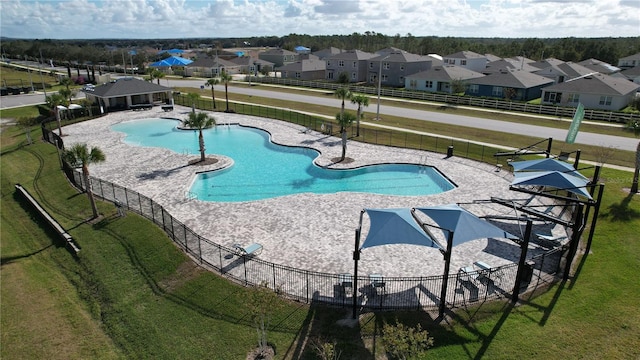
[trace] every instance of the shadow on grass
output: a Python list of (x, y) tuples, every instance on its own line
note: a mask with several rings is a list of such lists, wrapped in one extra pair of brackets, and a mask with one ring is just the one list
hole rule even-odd
[(619, 203), (615, 203), (611, 205), (607, 208), (608, 212), (600, 216), (604, 218), (608, 219), (613, 222), (626, 222), (634, 220), (640, 218), (640, 212), (630, 208), (629, 205), (632, 199), (636, 196), (640, 196), (640, 195), (630, 193)]

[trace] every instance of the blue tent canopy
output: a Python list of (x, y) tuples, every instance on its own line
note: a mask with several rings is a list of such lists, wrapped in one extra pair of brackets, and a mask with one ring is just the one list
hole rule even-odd
[(570, 164), (556, 159), (550, 158), (539, 159), (522, 161), (510, 162), (509, 165), (513, 166), (514, 171), (573, 171), (576, 169)]
[(510, 185), (525, 185), (548, 186), (563, 190), (566, 190), (575, 194), (583, 196), (589, 199), (593, 199), (586, 188), (588, 180), (582, 176), (580, 177), (567, 173), (556, 171), (539, 171), (535, 172), (515, 172), (515, 178)]
[(175, 56), (171, 56), (171, 57), (153, 63), (148, 66), (153, 67), (158, 67), (179, 66), (184, 66), (189, 64), (193, 62), (190, 60)]
[[(511, 234), (484, 220), (479, 218), (456, 204), (449, 204), (430, 207), (417, 208), (415, 209), (423, 213), (433, 220), (439, 227), (454, 232), (453, 242), (453, 246), (459, 245), (465, 242), (482, 238), (504, 238), (517, 239), (518, 237)], [(445, 232), (445, 237), (449, 235)]]
[(162, 60), (149, 64), (149, 67), (170, 67), (171, 65), (170, 63), (164, 60)]
[(416, 221), (409, 208), (398, 208), (396, 209), (365, 209), (370, 219), (370, 228), (365, 240), (361, 245), (360, 249), (377, 246), (393, 244), (411, 244), (439, 248), (437, 244), (425, 232)]

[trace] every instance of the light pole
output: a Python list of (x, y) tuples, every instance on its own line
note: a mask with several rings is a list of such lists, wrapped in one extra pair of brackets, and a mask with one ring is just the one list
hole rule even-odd
[(379, 70), (378, 79), (377, 101), (377, 103), (376, 120), (380, 120), (379, 114), (380, 112), (380, 105), (381, 85), (381, 78), (383, 62), (385, 60), (389, 57), (391, 56), (391, 53), (380, 60)]

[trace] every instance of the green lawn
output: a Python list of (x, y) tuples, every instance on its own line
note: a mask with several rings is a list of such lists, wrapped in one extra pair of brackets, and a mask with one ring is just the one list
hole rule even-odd
[[(103, 219), (94, 224), (86, 222), (91, 213), (87, 198), (71, 187), (60, 171), (55, 147), (40, 142), (27, 147), (24, 134), (10, 126), (1, 133), (0, 177), (2, 186), (0, 244), (2, 257), (1, 288), (1, 359), (45, 358), (50, 359), (122, 359), (126, 358), (157, 359), (243, 359), (258, 341), (246, 302), (251, 291), (197, 266), (175, 246), (157, 226), (134, 214), (119, 219), (112, 204), (98, 202)], [(424, 312), (388, 312), (364, 314), (355, 328), (338, 327), (335, 322), (349, 314), (344, 310), (286, 302), (276, 310), (269, 335), (280, 359), (317, 359), (311, 344), (318, 339), (337, 342), (345, 360), (383, 358), (379, 337), (383, 323), (398, 320), (410, 325), (420, 322), (435, 338), (435, 346), (428, 353), (428, 359), (513, 359), (525, 358), (548, 359), (636, 359), (640, 357), (640, 312), (636, 303), (640, 293), (636, 272), (640, 265), (640, 200), (623, 191), (631, 182), (631, 173), (603, 169), (602, 176), (606, 188), (591, 254), (582, 262), (578, 260), (576, 277), (514, 307), (506, 303), (486, 303), (474, 308), (460, 309), (445, 322), (437, 324), (432, 321), (432, 315)], [(21, 183), (75, 238), (82, 248), (77, 261), (64, 249), (53, 234), (15, 194), (15, 183)]]

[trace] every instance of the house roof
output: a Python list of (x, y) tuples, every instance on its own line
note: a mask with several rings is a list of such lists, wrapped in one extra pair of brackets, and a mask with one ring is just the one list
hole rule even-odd
[(202, 58), (197, 59), (193, 62), (186, 66), (190, 68), (198, 67), (203, 68), (226, 67), (233, 67), (238, 66), (238, 64), (218, 57), (208, 57)]
[(444, 56), (444, 58), (463, 59), (467, 59), (486, 58), (485, 56), (471, 51), (462, 51)]
[(625, 57), (619, 58), (619, 60), (640, 60), (640, 53), (635, 53), (637, 54), (630, 55)]
[(373, 58), (378, 55), (358, 50), (349, 50), (344, 52), (342, 52), (328, 57), (325, 59), (332, 60), (365, 60)]
[(413, 62), (428, 62), (428, 61), (432, 62), (438, 60), (432, 57), (425, 56), (409, 53), (405, 51), (398, 51), (380, 55), (371, 59), (373, 61), (382, 61), (382, 60), (390, 62), (400, 62), (404, 63)]
[(612, 74), (621, 70), (621, 69), (617, 67), (603, 61), (594, 58), (590, 58), (577, 63), (594, 71), (605, 74)]
[(384, 48), (377, 51), (375, 53), (379, 55), (386, 55), (390, 53), (397, 52), (406, 52), (406, 51), (399, 48), (393, 47), (386, 47), (388, 48)]
[(415, 79), (426, 80), (441, 81), (464, 80), (483, 77), (486, 75), (455, 65), (443, 65), (432, 67), (431, 69), (407, 76), (406, 79)]
[(563, 63), (564, 63), (564, 61), (554, 58), (548, 58), (543, 60), (535, 62), (530, 63), (530, 65), (535, 67), (541, 69), (547, 68), (554, 65), (559, 65)]
[(556, 65), (552, 65), (542, 69), (532, 72), (542, 76), (550, 76), (554, 77), (558, 74), (562, 74), (570, 79), (575, 78), (589, 74), (594, 73), (594, 71), (581, 65), (571, 62), (567, 62), (565, 63), (561, 63)]
[(479, 78), (469, 81), (471, 84), (499, 86), (504, 87), (509, 87), (517, 89), (523, 89), (535, 87), (553, 83), (553, 80), (548, 78), (525, 71), (515, 69), (517, 70), (504, 70)]
[(482, 73), (489, 74), (497, 72), (504, 70), (517, 69), (529, 72), (540, 70), (537, 68), (533, 67), (528, 63), (521, 60), (519, 62), (514, 58), (507, 58), (494, 61), (490, 62), (486, 64), (485, 71), (484, 69)]
[(491, 62), (500, 60), (502, 59), (498, 56), (493, 54), (487, 53), (488, 54), (484, 54), (484, 56), (487, 60), (487, 61)]
[(640, 85), (634, 83), (623, 78), (609, 76), (602, 74), (596, 73), (591, 75), (569, 80), (564, 82), (547, 87), (543, 89), (544, 91), (565, 92), (569, 92), (585, 94), (610, 95), (614, 96), (625, 95), (637, 91)]
[(187, 59), (177, 56), (172, 56), (165, 59), (153, 63), (148, 66), (152, 67), (156, 67), (175, 66), (184, 66), (189, 64), (192, 63), (192, 60)]
[(306, 59), (304, 60), (288, 64), (278, 68), (279, 71), (298, 71), (302, 72), (326, 70), (326, 63), (324, 60), (310, 59)]
[(333, 47), (328, 47), (330, 48), (323, 49), (312, 53), (317, 56), (321, 59), (324, 59), (331, 56), (345, 51), (345, 50)]
[(88, 94), (92, 94), (98, 97), (105, 98), (144, 94), (172, 91), (172, 88), (166, 87), (142, 80), (130, 77), (124, 77), (111, 82), (96, 86), (91, 90), (81, 90)]
[(631, 79), (640, 76), (640, 65), (621, 71), (620, 74), (624, 75), (626, 78)]

